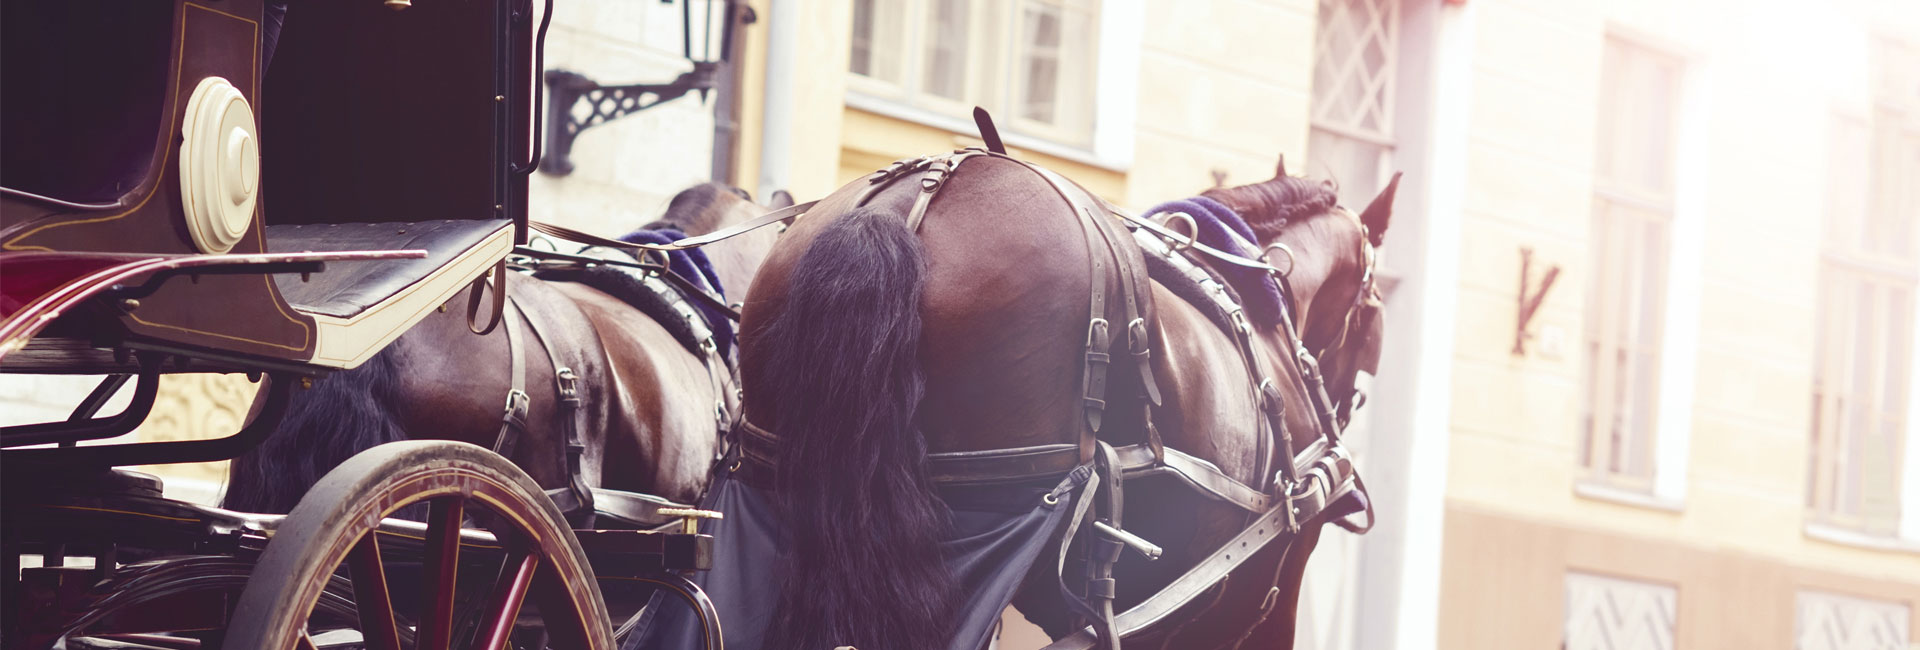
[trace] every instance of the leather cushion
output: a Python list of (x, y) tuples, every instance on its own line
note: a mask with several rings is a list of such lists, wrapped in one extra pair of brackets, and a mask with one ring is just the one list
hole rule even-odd
[(304, 312), (349, 318), (389, 298), (451, 262), (500, 229), (512, 227), (508, 220), (436, 220), (413, 222), (313, 224), (283, 224), (266, 226), (267, 249), (274, 252), (424, 249), (428, 254), (426, 258), (328, 263), (325, 272), (314, 274), (304, 282), (298, 274), (274, 275), (274, 282), (291, 305)]

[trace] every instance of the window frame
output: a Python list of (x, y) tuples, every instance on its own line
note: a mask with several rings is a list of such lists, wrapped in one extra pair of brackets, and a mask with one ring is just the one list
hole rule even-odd
[[(1920, 173), (1920, 92), (1906, 98), (1883, 86), (1875, 88), (1866, 111), (1837, 111), (1829, 124), (1829, 156), (1859, 156), (1859, 172), (1865, 175), (1865, 197), (1851, 197), (1844, 206), (1842, 193), (1862, 190), (1828, 180), (1827, 217), (1822, 234), (1815, 318), (1805, 509), (1809, 530), (1823, 528), (1871, 539), (1896, 539), (1915, 526), (1913, 441), (1917, 415), (1911, 406), (1920, 354), (1920, 231), (1920, 192), (1896, 180)], [(1885, 489), (1892, 500), (1885, 512), (1871, 512), (1866, 471), (1851, 459), (1862, 445), (1885, 445), (1877, 449), (1859, 449), (1859, 457), (1885, 457), (1892, 467)], [(1873, 232), (1905, 214), (1904, 243), (1894, 250), (1879, 250)], [(1856, 431), (1847, 409), (1864, 396), (1868, 404), (1868, 431)], [(1905, 395), (1888, 395), (1883, 386), (1895, 372), (1902, 376)], [(1843, 137), (1865, 146), (1861, 151), (1837, 151)], [(1881, 69), (1877, 81), (1899, 81), (1898, 71)], [(1890, 304), (1894, 295), (1904, 295), (1906, 313), (1896, 315), (1898, 304)], [(1870, 328), (1867, 342), (1855, 340), (1858, 324)], [(1863, 370), (1871, 374), (1864, 388), (1853, 385)], [(1829, 160), (1827, 168), (1840, 171), (1841, 160)], [(1906, 73), (1920, 76), (1919, 64)], [(1904, 324), (1904, 335), (1892, 328)], [(1859, 367), (1864, 358), (1872, 367)]]
[[(1687, 218), (1687, 137), (1682, 129), (1692, 105), (1692, 58), (1687, 53), (1619, 28), (1609, 28), (1604, 37), (1598, 96), (1604, 101), (1636, 88), (1613, 88), (1635, 80), (1619, 76), (1634, 69), (1610, 67), (1615, 50), (1622, 53), (1622, 66), (1654, 66), (1667, 68), (1665, 141), (1659, 163), (1667, 171), (1659, 187), (1636, 186), (1635, 180), (1610, 176), (1608, 166), (1613, 157), (1635, 153), (1630, 147), (1615, 147), (1607, 103), (1597, 107), (1592, 208), (1589, 219), (1591, 239), (1581, 347), (1581, 389), (1576, 462), (1581, 470), (1575, 489), (1583, 495), (1675, 510), (1683, 492), (1687, 437), (1683, 414), (1674, 411), (1691, 400), (1674, 388), (1691, 382), (1692, 366), (1676, 353), (1686, 347), (1677, 335), (1697, 321), (1697, 312), (1685, 311), (1673, 301), (1682, 277), (1698, 265), (1694, 219)], [(1609, 407), (1601, 409), (1602, 385), (1624, 369), (1597, 365), (1596, 345), (1615, 351), (1624, 346), (1651, 365), (1645, 376), (1650, 383), (1642, 386), (1631, 379)], [(1635, 340), (1605, 338), (1614, 327), (1601, 319), (1615, 298), (1659, 310), (1647, 319), (1653, 330)], [(1609, 462), (1618, 447), (1598, 424), (1607, 415), (1630, 406), (1645, 410), (1645, 425), (1626, 424), (1623, 441), (1637, 458), (1622, 464), (1626, 471), (1616, 471)], [(1600, 272), (1622, 244), (1641, 253), (1633, 267), (1655, 279), (1652, 296), (1618, 294), (1642, 294), (1634, 285), (1645, 285), (1645, 277), (1622, 279)], [(1644, 241), (1622, 242), (1601, 239), (1620, 232), (1623, 220), (1645, 235), (1647, 226), (1658, 226), (1658, 250), (1648, 250)], [(1632, 359), (1624, 370), (1637, 370)]]
[[(856, 73), (848, 64), (847, 107), (950, 131), (964, 138), (975, 133), (970, 111), (976, 103), (993, 111), (1007, 145), (1114, 171), (1126, 171), (1131, 162), (1140, 47), (1144, 29), (1144, 0), (1048, 0), (1049, 4), (1081, 7), (1090, 13), (1088, 31), (1094, 38), (1086, 46), (1086, 100), (1095, 110), (1083, 126), (1071, 130), (1024, 117), (1016, 104), (1021, 79), (1017, 30), (1029, 0), (974, 0), (969, 3), (969, 48), (965, 100), (950, 100), (922, 90), (926, 54), (911, 47), (929, 27), (931, 0), (902, 1), (876, 0), (876, 5), (887, 4), (904, 13), (906, 27), (900, 48), (908, 54), (900, 81), (896, 82)], [(1062, 39), (1071, 38), (1063, 23)], [(1063, 93), (1056, 101), (1072, 101)]]

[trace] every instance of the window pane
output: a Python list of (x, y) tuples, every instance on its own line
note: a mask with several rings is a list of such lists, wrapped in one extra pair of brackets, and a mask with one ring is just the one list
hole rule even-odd
[(1907, 401), (1911, 354), (1913, 304), (1911, 290), (1905, 287), (1893, 286), (1888, 290), (1886, 342), (1882, 357), (1888, 365), (1884, 373), (1884, 392), (1881, 400), (1889, 417), (1904, 419), (1907, 415), (1904, 408)]
[(929, 5), (928, 41), (929, 45), (923, 90), (930, 94), (954, 100), (964, 100), (968, 50), (969, 2), (965, 0), (935, 0)]
[(1061, 25), (1060, 8), (1042, 3), (1028, 3), (1024, 13), (1022, 42), (1024, 50), (1022, 61), (1025, 82), (1022, 86), (1022, 98), (1019, 109), (1024, 118), (1050, 123), (1055, 121), (1057, 86), (1059, 82)]
[(1857, 247), (1869, 207), (1872, 170), (1870, 163), (1871, 136), (1867, 124), (1859, 120), (1837, 119), (1832, 126), (1828, 166), (1828, 210), (1827, 239), (1830, 244), (1838, 244), (1850, 250)]
[(873, 44), (872, 40), (874, 31), (873, 16), (875, 0), (854, 0), (853, 12), (852, 42), (849, 68), (854, 74), (872, 75)]
[(903, 82), (905, 52), (900, 45), (903, 34), (904, 18), (902, 3), (885, 0), (854, 0), (853, 30), (849, 70), (853, 73), (896, 84)]
[(1392, 138), (1392, 112), (1398, 39), (1398, 0), (1319, 0), (1315, 52), (1315, 71), (1311, 115), (1314, 124), (1385, 140)]
[(1680, 78), (1680, 64), (1672, 58), (1626, 42), (1609, 39), (1602, 63), (1601, 113), (1597, 131), (1599, 138), (1596, 154), (1596, 171), (1617, 190), (1627, 191), (1646, 199), (1665, 200), (1672, 192), (1674, 134)]

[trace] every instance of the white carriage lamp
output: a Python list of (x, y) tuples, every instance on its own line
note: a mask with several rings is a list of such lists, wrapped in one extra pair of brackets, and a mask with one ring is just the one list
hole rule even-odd
[[(682, 11), (683, 55), (694, 67), (666, 84), (603, 85), (579, 73), (560, 69), (545, 71), (544, 78), (550, 94), (546, 118), (547, 142), (539, 170), (550, 175), (566, 175), (575, 169), (569, 154), (575, 139), (582, 131), (681, 97), (692, 91), (698, 91), (703, 102), (712, 89), (734, 46), (733, 34), (736, 24), (754, 24), (757, 15), (742, 0), (660, 0), (663, 5), (679, 4)], [(695, 33), (701, 34), (701, 48), (694, 48)]]

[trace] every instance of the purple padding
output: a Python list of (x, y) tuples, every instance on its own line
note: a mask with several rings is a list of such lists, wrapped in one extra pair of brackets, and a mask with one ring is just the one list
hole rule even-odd
[[(1170, 212), (1184, 212), (1193, 218), (1198, 229), (1197, 241), (1212, 248), (1250, 259), (1258, 259), (1261, 252), (1249, 249), (1245, 242), (1258, 243), (1249, 225), (1235, 212), (1219, 202), (1207, 197), (1193, 197), (1160, 204), (1146, 213), (1152, 215)], [(1283, 317), (1282, 294), (1276, 281), (1265, 271), (1233, 265), (1222, 264), (1212, 266), (1239, 294), (1249, 321), (1256, 326), (1270, 327), (1279, 325)]]
[[(668, 252), (667, 257), (671, 271), (708, 290), (715, 295), (725, 298), (724, 289), (703, 250), (694, 248), (686, 250)], [(698, 310), (708, 322), (714, 334), (717, 346), (722, 356), (728, 355), (734, 339), (733, 323), (727, 315), (701, 302), (689, 300), (690, 304)], [(619, 240), (631, 243), (665, 245), (686, 237), (681, 231), (670, 229), (641, 229), (623, 236)]]

